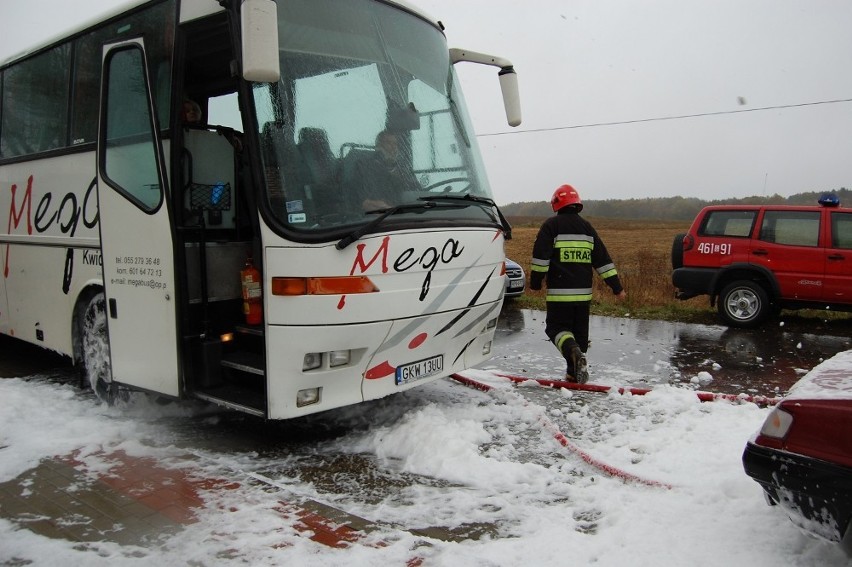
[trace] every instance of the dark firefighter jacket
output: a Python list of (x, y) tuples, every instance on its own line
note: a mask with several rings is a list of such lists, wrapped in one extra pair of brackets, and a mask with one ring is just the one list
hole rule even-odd
[(576, 302), (591, 301), (592, 297), (593, 268), (616, 295), (623, 290), (614, 265), (602, 241), (591, 224), (578, 215), (574, 207), (568, 206), (563, 208), (555, 215), (547, 219), (540, 228), (534, 245), (530, 279), (532, 289), (541, 289), (542, 282), (546, 276), (548, 302)]

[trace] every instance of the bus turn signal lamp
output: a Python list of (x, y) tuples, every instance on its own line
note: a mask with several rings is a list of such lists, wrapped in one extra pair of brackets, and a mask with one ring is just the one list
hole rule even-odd
[(379, 290), (367, 276), (343, 276), (339, 277), (273, 277), (271, 283), (272, 295), (281, 296), (357, 294), (378, 292)]

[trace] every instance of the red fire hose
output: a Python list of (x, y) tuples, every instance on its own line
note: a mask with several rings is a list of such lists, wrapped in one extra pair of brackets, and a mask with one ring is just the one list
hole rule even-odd
[[(584, 451), (575, 445), (550, 421), (542, 413), (537, 413), (537, 418), (540, 424), (551, 432), (556, 440), (564, 447), (577, 455), (584, 461), (610, 475), (631, 482), (636, 482), (650, 486), (672, 489), (672, 485), (658, 481), (646, 479), (603, 462)], [(492, 392), (494, 387), (458, 374), (454, 374), (450, 377), (467, 386), (486, 392)], [(525, 381), (525, 379), (500, 375), (511, 379)], [(607, 391), (598, 389), (602, 386), (596, 386), (591, 391)], [(542, 381), (553, 383), (548, 385), (554, 388), (555, 381)]]
[[(494, 374), (517, 383), (533, 380), (543, 386), (559, 389), (562, 388), (579, 391), (606, 393), (613, 389), (614, 387), (591, 384), (580, 384), (564, 381), (540, 379), (536, 379), (500, 373)], [(729, 394), (705, 392), (696, 392), (697, 397), (704, 402), (719, 400), (725, 400), (735, 402), (750, 402), (762, 406), (777, 405), (782, 398), (770, 398), (763, 396), (752, 396), (744, 394)], [(645, 388), (629, 388), (619, 387), (615, 390), (620, 394), (644, 395), (653, 390)]]

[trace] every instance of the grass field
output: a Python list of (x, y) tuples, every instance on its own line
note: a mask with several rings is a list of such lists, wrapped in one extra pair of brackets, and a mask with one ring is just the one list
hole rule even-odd
[[(615, 264), (627, 295), (627, 300), (622, 303), (616, 302), (610, 290), (599, 278), (595, 277), (592, 313), (600, 315), (627, 316), (638, 318), (707, 323), (717, 323), (715, 307), (711, 307), (707, 296), (700, 296), (687, 301), (674, 299), (675, 290), (671, 282), (671, 250), (675, 236), (688, 230), (690, 222), (672, 221), (638, 221), (618, 219), (601, 219), (585, 217), (591, 222), (604, 242)], [(541, 221), (515, 218), (509, 219), (513, 226), (512, 237), (505, 246), (507, 256), (522, 265), (527, 273), (528, 282), (532, 248)], [(807, 326), (845, 326), (847, 331), (852, 318), (849, 314), (809, 311), (785, 312), (785, 317), (800, 321)], [(544, 292), (529, 290), (523, 296), (515, 300), (521, 308), (545, 309)]]

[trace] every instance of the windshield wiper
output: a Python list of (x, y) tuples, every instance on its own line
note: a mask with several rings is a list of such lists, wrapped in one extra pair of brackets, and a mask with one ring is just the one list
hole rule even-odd
[(496, 211), (506, 240), (512, 239), (512, 228), (500, 209), (492, 199), (469, 194), (457, 195), (444, 194), (440, 195), (421, 197), (420, 200), (428, 202), (441, 201), (465, 201), (487, 205), (494, 208)]
[(371, 231), (388, 217), (399, 212), (412, 212), (421, 213), (437, 207), (462, 208), (469, 206), (468, 204), (440, 204), (429, 201), (428, 202), (408, 203), (395, 206), (389, 208), (366, 211), (365, 214), (376, 214), (380, 215), (368, 223), (360, 227), (343, 238), (336, 244), (336, 248), (341, 251), (364, 235)]

